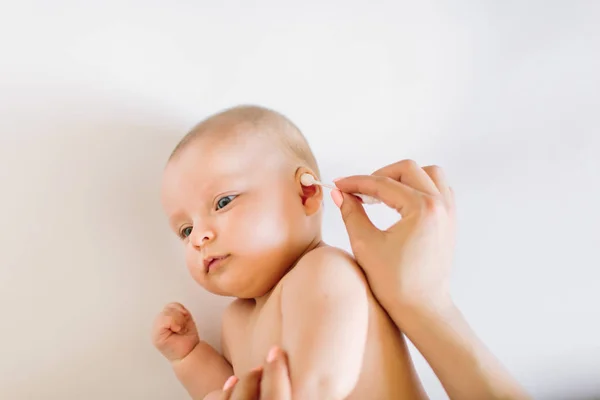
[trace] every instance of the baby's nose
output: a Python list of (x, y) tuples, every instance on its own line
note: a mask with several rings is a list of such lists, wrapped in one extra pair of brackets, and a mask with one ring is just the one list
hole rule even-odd
[(205, 229), (201, 230), (197, 229), (193, 229), (191, 236), (191, 240), (194, 245), (200, 247), (213, 240), (216, 235), (212, 229)]

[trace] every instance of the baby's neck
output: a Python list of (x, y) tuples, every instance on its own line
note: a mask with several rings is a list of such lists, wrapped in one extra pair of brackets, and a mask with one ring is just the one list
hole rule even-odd
[(313, 250), (320, 247), (327, 246), (327, 245), (322, 239), (321, 235), (317, 235), (308, 245), (305, 249), (299, 256), (296, 261), (290, 268), (286, 273), (290, 271), (295, 266), (298, 261), (308, 253)]
[[(308, 253), (313, 250), (320, 247), (327, 246), (327, 245), (322, 239), (320, 234), (311, 241), (297, 258), (295, 262), (289, 267), (283, 275), (281, 279), (294, 268), (298, 261)], [(259, 309), (263, 306), (270, 297), (273, 292), (278, 285), (276, 283), (267, 293), (262, 296), (254, 298), (255, 307)]]

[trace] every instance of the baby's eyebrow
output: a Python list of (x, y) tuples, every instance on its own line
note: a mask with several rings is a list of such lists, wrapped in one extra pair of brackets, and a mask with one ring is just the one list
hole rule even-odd
[(169, 224), (173, 229), (177, 229), (179, 227), (177, 221), (181, 220), (183, 218), (180, 212), (175, 214), (173, 214), (168, 220)]

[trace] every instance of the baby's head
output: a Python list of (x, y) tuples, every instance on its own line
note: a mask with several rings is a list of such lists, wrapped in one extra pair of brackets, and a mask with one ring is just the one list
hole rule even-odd
[(162, 187), (162, 202), (171, 227), (184, 243), (186, 264), (193, 278), (205, 288), (215, 294), (245, 298), (261, 297), (272, 288), (303, 253), (315, 246), (321, 239), (321, 221), (322, 191), (318, 185), (303, 187), (300, 182), (301, 174), (309, 172), (319, 179), (318, 166), (308, 143), (296, 126), (278, 112), (254, 106), (245, 106), (229, 109), (212, 116), (198, 125), (182, 139), (173, 152), (165, 168)]

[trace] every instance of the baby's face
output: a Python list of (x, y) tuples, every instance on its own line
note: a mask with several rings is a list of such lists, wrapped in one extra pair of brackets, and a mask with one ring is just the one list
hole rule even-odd
[(162, 189), (162, 201), (172, 229), (181, 239), (185, 249), (186, 265), (193, 278), (207, 290), (220, 295), (250, 298), (262, 296), (274, 286), (313, 240), (316, 233), (309, 222), (302, 196), (302, 188), (295, 176), (296, 166), (290, 163), (276, 144), (254, 135), (219, 138), (213, 135), (196, 139), (166, 166)]

